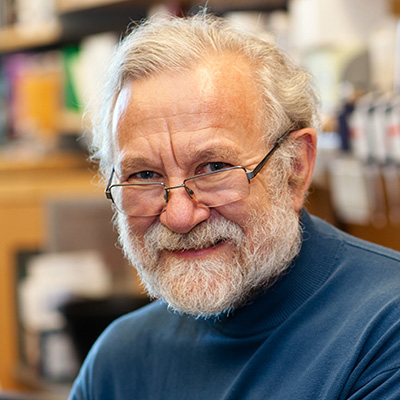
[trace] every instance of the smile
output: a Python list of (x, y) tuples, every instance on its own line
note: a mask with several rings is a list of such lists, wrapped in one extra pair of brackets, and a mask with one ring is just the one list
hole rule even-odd
[(173, 254), (176, 255), (186, 257), (192, 257), (207, 256), (211, 254), (213, 252), (221, 248), (226, 242), (226, 240), (222, 239), (220, 239), (214, 244), (204, 247), (198, 249), (176, 250), (167, 250), (168, 252)]

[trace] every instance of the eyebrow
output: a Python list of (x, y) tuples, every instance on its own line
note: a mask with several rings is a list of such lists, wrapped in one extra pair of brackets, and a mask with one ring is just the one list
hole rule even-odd
[[(198, 150), (193, 153), (187, 161), (189, 163), (194, 163), (202, 161), (218, 161), (222, 158), (224, 161), (228, 161), (233, 164), (238, 164), (238, 153), (231, 148), (224, 146), (216, 146), (216, 147), (204, 149), (205, 150)], [(138, 169), (142, 169), (147, 167), (152, 168), (154, 167), (154, 162), (146, 157), (139, 156), (135, 157), (128, 157), (121, 160), (120, 165), (121, 176), (128, 171)]]
[(147, 165), (149, 165), (150, 160), (144, 157), (140, 156), (136, 157), (131, 157), (123, 159), (120, 163), (120, 170), (122, 175), (125, 171), (133, 170), (139, 168), (141, 169)]
[(198, 160), (210, 160), (215, 159), (217, 162), (219, 158), (223, 158), (225, 161), (229, 161), (232, 163), (238, 163), (238, 153), (231, 148), (224, 146), (215, 147), (196, 151), (190, 159), (194, 162)]

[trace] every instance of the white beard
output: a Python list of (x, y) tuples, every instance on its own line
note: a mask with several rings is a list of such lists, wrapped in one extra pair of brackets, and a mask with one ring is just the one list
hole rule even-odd
[[(159, 222), (154, 223), (141, 238), (130, 230), (127, 217), (119, 213), (116, 220), (120, 236), (120, 241), (126, 256), (137, 269), (147, 291), (152, 298), (163, 298), (173, 310), (199, 317), (208, 317), (232, 310), (245, 304), (254, 293), (273, 284), (276, 280), (288, 267), (299, 251), (301, 242), (301, 232), (297, 213), (292, 209), (288, 195), (276, 199), (269, 207), (270, 211), (257, 210), (247, 223), (247, 233), (237, 224), (221, 216), (217, 218), (212, 217), (196, 226), (187, 234), (174, 233)], [(176, 257), (167, 251), (199, 249), (214, 245), (222, 240), (228, 242), (233, 250), (229, 255), (225, 251), (218, 257), (202, 258), (189, 260)]]

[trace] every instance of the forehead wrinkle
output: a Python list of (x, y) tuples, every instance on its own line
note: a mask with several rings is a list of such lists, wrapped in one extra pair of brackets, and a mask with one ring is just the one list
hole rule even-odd
[(172, 138), (173, 134), (173, 132), (171, 129), (171, 125), (170, 118), (166, 116), (165, 120), (166, 128), (166, 132), (164, 133), (168, 134), (169, 142), (169, 146), (170, 152), (165, 148), (163, 149), (167, 151), (161, 151), (159, 152), (162, 163), (164, 168), (171, 162), (170, 157), (170, 153), (172, 156), (173, 162), (174, 164), (179, 166), (180, 165), (177, 157)]
[[(175, 165), (179, 165), (179, 159), (176, 154), (173, 138), (174, 133), (171, 130), (168, 122), (168, 118), (159, 118), (163, 126), (159, 125), (157, 129), (150, 132), (140, 128), (134, 131), (134, 135), (129, 137), (125, 142), (123, 147), (134, 149), (133, 151), (128, 151), (125, 158), (121, 160), (121, 168), (126, 170), (152, 169), (157, 169), (166, 170)], [(140, 149), (138, 145), (141, 144)], [(153, 139), (155, 136), (156, 140)]]
[[(143, 119), (140, 121), (125, 121), (124, 127), (119, 133), (126, 133), (121, 135), (117, 135), (117, 139), (121, 146), (129, 144), (134, 140), (142, 138), (150, 142), (152, 136), (163, 135), (168, 135), (171, 148), (173, 147), (172, 139), (174, 135), (184, 133), (197, 133), (211, 129), (225, 129), (226, 125), (220, 122), (214, 121), (212, 119), (203, 117), (213, 113), (209, 112), (197, 113), (183, 113), (170, 116), (156, 117)], [(146, 126), (147, 122), (151, 128), (150, 130)], [(157, 128), (153, 127), (156, 120)], [(126, 134), (127, 132), (131, 132), (133, 134)]]
[[(179, 111), (170, 112), (170, 115), (165, 115), (163, 109), (156, 107), (154, 109), (149, 107), (144, 110), (133, 110), (127, 115), (124, 117), (128, 120), (127, 122), (134, 128), (138, 126), (147, 122), (151, 123), (158, 120), (163, 121), (172, 121), (181, 117), (190, 117), (190, 119), (185, 121), (186, 123), (191, 122), (199, 122), (198, 120), (205, 116), (213, 115), (213, 110), (209, 109), (210, 110), (187, 112)], [(156, 115), (155, 110), (159, 111), (159, 115)], [(169, 122), (168, 125), (172, 125)], [(207, 117), (207, 121), (209, 120)]]
[[(158, 152), (157, 145), (160, 141), (151, 140), (151, 135), (144, 135), (137, 136), (137, 131), (135, 131), (135, 135), (124, 135), (124, 140), (119, 140), (119, 149), (118, 156), (116, 160), (116, 166), (119, 166), (120, 170), (126, 172), (143, 168), (159, 168), (161, 165), (156, 165), (156, 161), (160, 158), (156, 156)], [(154, 133), (155, 136), (158, 133)]]

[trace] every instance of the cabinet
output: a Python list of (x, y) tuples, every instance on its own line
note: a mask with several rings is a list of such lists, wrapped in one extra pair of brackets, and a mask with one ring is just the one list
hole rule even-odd
[(15, 292), (16, 278), (15, 265), (17, 252), (24, 249), (35, 250), (42, 248), (45, 237), (44, 214), (46, 201), (51, 198), (71, 196), (96, 197), (103, 194), (92, 184), (93, 174), (82, 156), (59, 154), (36, 161), (27, 161), (14, 163), (6, 159), (0, 159), (0, 219), (1, 223), (0, 236), (0, 302), (1, 306), (0, 319), (0, 354), (2, 355), (0, 363), (0, 379), (2, 387), (6, 389), (17, 389), (22, 386), (17, 376), (19, 358), (18, 353)]
[[(81, 152), (58, 151), (54, 149), (43, 153), (31, 151), (27, 145), (22, 153), (11, 140), (11, 146), (0, 146), (0, 314), (0, 387), (5, 390), (44, 390), (45, 388), (36, 386), (37, 382), (30, 381), (29, 377), (19, 364), (20, 357), (18, 339), (16, 292), (17, 271), (16, 266), (16, 254), (22, 250), (41, 250), (46, 239), (47, 227), (45, 223), (46, 203), (51, 200), (71, 198), (94, 199), (104, 198), (103, 191), (93, 183), (95, 172), (94, 167), (87, 162), (87, 155)], [(85, 35), (109, 29), (123, 31), (131, 15), (137, 16), (134, 12), (140, 12), (144, 7), (139, 7), (137, 2), (105, 0), (68, 1), (58, 1), (55, 18), (37, 25), (27, 25), (15, 24), (0, 28), (0, 54), (7, 55), (21, 51), (39, 52), (57, 49), (62, 45), (79, 41)], [(81, 128), (81, 123), (68, 118), (62, 122), (64, 128), (75, 133)], [(107, 24), (101, 24), (107, 12), (109, 18)], [(90, 11), (92, 23), (86, 22)], [(78, 31), (77, 27), (79, 23), (83, 25)]]

